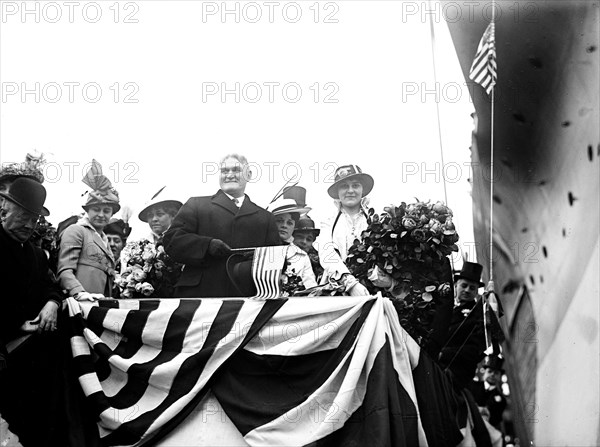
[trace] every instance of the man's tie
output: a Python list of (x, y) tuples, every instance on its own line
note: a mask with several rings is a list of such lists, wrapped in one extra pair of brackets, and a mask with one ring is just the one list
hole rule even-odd
[(238, 198), (233, 198), (232, 200), (233, 202), (236, 206), (237, 207), (239, 208), (239, 203), (240, 203)]

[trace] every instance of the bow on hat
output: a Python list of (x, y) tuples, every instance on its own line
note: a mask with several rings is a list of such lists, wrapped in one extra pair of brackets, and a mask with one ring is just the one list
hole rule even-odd
[(82, 182), (91, 188), (92, 190), (87, 193), (88, 195), (84, 208), (97, 204), (110, 204), (113, 208), (115, 213), (120, 209), (118, 192), (116, 191), (107, 177), (103, 175), (101, 164), (94, 159), (93, 158), (91, 166), (82, 180)]

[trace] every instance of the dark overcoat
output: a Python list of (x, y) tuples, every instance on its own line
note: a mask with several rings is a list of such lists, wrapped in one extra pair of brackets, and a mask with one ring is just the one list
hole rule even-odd
[(21, 244), (9, 237), (5, 231), (0, 225), (0, 275), (1, 293), (0, 332), (0, 349), (4, 348), (5, 343), (22, 335), (19, 331), (20, 326), (27, 320), (32, 320), (36, 318), (40, 311), (49, 300), (53, 300), (60, 304), (62, 297), (58, 285), (53, 281), (45, 253), (39, 248), (28, 242)]
[(9, 425), (9, 429), (18, 436), (21, 444), (26, 447), (33, 446), (37, 447), (65, 445), (66, 421), (62, 400), (61, 367), (61, 346), (59, 337), (56, 332), (34, 333), (8, 355), (5, 344), (23, 334), (18, 330), (25, 321), (35, 319), (40, 311), (50, 299), (61, 303), (62, 298), (60, 290), (51, 275), (45, 253), (39, 248), (28, 242), (21, 244), (10, 238), (0, 225), (0, 282), (1, 286), (0, 335), (0, 349), (6, 360), (7, 368), (0, 371), (0, 412)]
[(452, 371), (456, 384), (461, 388), (466, 387), (472, 380), (475, 374), (477, 365), (485, 356), (484, 352), (486, 346), (481, 297), (479, 297), (476, 302), (462, 303), (458, 306), (454, 307), (448, 331), (447, 341), (440, 354), (440, 365)]
[(220, 189), (214, 196), (192, 197), (182, 206), (169, 229), (164, 236), (164, 245), (166, 253), (176, 261), (185, 265), (175, 290), (175, 297), (233, 297), (240, 296), (226, 273), (226, 258), (215, 259), (208, 252), (210, 241), (215, 238), (223, 241), (233, 248), (281, 245), (276, 225), (272, 214), (254, 204), (247, 195), (239, 209), (224, 193)]

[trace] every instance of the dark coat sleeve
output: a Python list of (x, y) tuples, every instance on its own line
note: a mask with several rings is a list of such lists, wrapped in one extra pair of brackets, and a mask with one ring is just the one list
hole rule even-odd
[(206, 198), (195, 197), (197, 198), (191, 198), (183, 205), (174, 219), (171, 226), (164, 236), (163, 240), (166, 253), (176, 261), (187, 265), (196, 266), (202, 265), (208, 254), (208, 249), (210, 242), (213, 238), (204, 232), (201, 224), (200, 213), (209, 213), (210, 201)]
[(28, 243), (22, 251), (9, 251), (6, 246), (1, 247), (7, 249), (2, 255), (2, 267), (0, 273), (0, 277), (2, 281), (2, 310), (0, 314), (0, 349), (4, 349), (6, 343), (20, 335), (19, 329), (25, 321), (34, 319), (47, 302), (51, 300), (61, 304), (63, 297), (62, 293), (51, 272), (45, 253), (40, 249)]
[(432, 332), (424, 347), (424, 348), (433, 359), (437, 359), (440, 351), (448, 339), (448, 332), (452, 316), (454, 304), (454, 290), (452, 274), (452, 270), (448, 258), (444, 258), (445, 260), (443, 267), (443, 281), (450, 285), (450, 292), (446, 295), (438, 294), (435, 308), (435, 312), (432, 323)]

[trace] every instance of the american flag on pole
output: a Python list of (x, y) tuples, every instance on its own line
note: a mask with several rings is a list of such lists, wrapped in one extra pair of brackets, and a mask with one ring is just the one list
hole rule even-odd
[(470, 69), (469, 78), (482, 86), (486, 91), (489, 96), (492, 90), (496, 83), (497, 77), (496, 51), (495, 46), (495, 22), (490, 22), (485, 31), (479, 43), (474, 60)]
[(402, 446), (457, 445), (462, 439), (453, 410), (452, 387), (443, 373), (401, 327), (395, 310), (390, 300), (377, 296), (333, 298), (296, 298), (263, 300), (237, 299), (186, 299), (104, 300), (97, 302), (78, 302), (69, 297), (67, 323), (72, 354), (72, 369), (82, 390), (85, 410), (93, 415), (96, 424), (89, 424), (97, 442), (85, 445), (118, 446), (158, 445), (163, 446), (203, 445), (256, 446)]

